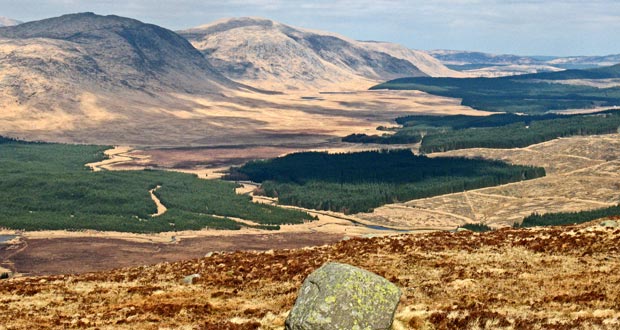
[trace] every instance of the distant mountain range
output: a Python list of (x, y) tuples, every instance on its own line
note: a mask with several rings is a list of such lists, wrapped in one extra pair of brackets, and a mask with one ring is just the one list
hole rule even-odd
[(0, 16), (0, 27), (11, 26), (13, 26), (21, 24), (23, 22), (5, 17)]
[(502, 71), (517, 73), (532, 73), (546, 71), (555, 71), (567, 69), (583, 69), (614, 65), (620, 63), (620, 54), (601, 56), (582, 56), (566, 57), (544, 56), (523, 56), (504, 54), (493, 54), (478, 52), (451, 50), (434, 50), (426, 52), (430, 55), (434, 57), (450, 68), (457, 70), (468, 72), (473, 74), (478, 73), (484, 75), (485, 72)]
[(424, 52), (408, 49), (402, 46), (390, 43), (357, 41), (329, 32), (310, 30), (288, 26), (274, 21), (260, 18), (231, 18), (179, 32), (180, 35), (186, 38), (210, 60), (213, 66), (229, 78), (262, 88), (279, 90), (294, 89), (362, 86), (367, 88), (370, 82), (409, 76), (458, 76), (459, 73), (448, 69), (438, 61)]
[[(342, 101), (309, 104), (303, 97), (295, 96), (273, 99), (269, 90), (283, 91), (293, 87), (315, 96), (320, 91), (347, 90), (362, 91), (390, 77), (458, 74), (424, 53), (387, 43), (354, 41), (333, 34), (292, 28), (272, 21), (251, 19), (231, 19), (183, 32), (200, 50), (179, 34), (158, 26), (123, 17), (80, 13), (0, 28), (0, 119), (0, 135), (21, 138), (66, 142), (170, 146), (187, 145), (218, 145), (287, 139), (287, 134), (305, 137), (299, 141), (325, 141), (335, 130), (319, 122), (333, 113), (344, 117), (348, 127), (377, 121), (402, 108), (389, 109), (376, 114), (376, 103), (350, 103)], [(363, 111), (362, 118), (352, 121), (346, 110)], [(290, 132), (281, 131), (280, 122), (294, 121), (298, 126), (286, 127)], [(299, 116), (306, 116), (311, 125), (301, 124)]]
[[(275, 100), (268, 97), (276, 91), (293, 94), (291, 90), (313, 93), (335, 91), (360, 91), (387, 80), (403, 77), (470, 77), (482, 74), (459, 68), (453, 71), (427, 53), (391, 43), (353, 40), (333, 33), (297, 28), (261, 18), (232, 18), (177, 32), (128, 18), (79, 13), (0, 28), (0, 109), (0, 135), (67, 142), (102, 143), (123, 141), (138, 145), (218, 145), (228, 142), (233, 131), (248, 141), (283, 134), (276, 129), (263, 127), (281, 120), (279, 111), (292, 109), (306, 113), (331, 113), (342, 108), (358, 111), (361, 107), (369, 117), (386, 116), (390, 109), (377, 114), (376, 103), (339, 102), (309, 105), (305, 94)], [(553, 64), (603, 62), (603, 58), (541, 59), (449, 51), (430, 52), (446, 62), (465, 65), (495, 65), (504, 75), (510, 65), (526, 65), (543, 61), (545, 66), (558, 70)], [(311, 133), (322, 138), (331, 134), (321, 127)], [(615, 61), (610, 55), (604, 61)], [(260, 110), (270, 115), (267, 120)]]

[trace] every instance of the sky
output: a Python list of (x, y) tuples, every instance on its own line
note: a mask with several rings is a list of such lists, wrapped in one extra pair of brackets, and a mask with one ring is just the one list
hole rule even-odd
[(0, 16), (26, 21), (36, 20), (71, 13), (88, 11), (103, 15), (112, 14), (129, 17), (175, 30), (206, 24), (222, 18), (249, 16), (263, 17), (300, 27), (335, 32), (354, 39), (396, 42), (415, 49), (450, 49), (479, 51), (503, 54), (567, 56), (620, 54), (620, 0), (563, 0), (439, 0), (429, 1), (407, 0), (317, 0), (313, 1), (289, 0), (182, 0), (173, 1), (153, 0), (0, 0)]

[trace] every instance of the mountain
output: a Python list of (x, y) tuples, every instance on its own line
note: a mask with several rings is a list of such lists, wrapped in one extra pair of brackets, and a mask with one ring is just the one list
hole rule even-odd
[[(22, 85), (33, 85), (27, 74), (51, 80), (61, 79), (66, 83), (79, 83), (81, 88), (93, 87), (110, 89), (117, 88), (151, 91), (170, 90), (192, 92), (211, 92), (239, 86), (222, 76), (184, 39), (173, 32), (157, 26), (143, 23), (136, 20), (114, 16), (101, 16), (90, 13), (64, 15), (63, 16), (0, 29), (0, 39), (2, 39), (2, 67), (20, 67), (19, 71), (10, 75), (11, 86)], [(48, 52), (40, 52), (41, 48), (49, 48)], [(5, 87), (7, 78), (3, 82)]]
[(178, 32), (206, 55), (216, 68), (226, 76), (237, 81), (267, 89), (301, 89), (309, 87), (325, 88), (337, 86), (341, 88), (358, 87), (369, 87), (373, 82), (407, 76), (429, 76), (459, 74), (448, 69), (436, 60), (424, 53), (407, 49), (401, 46), (384, 43), (366, 42), (355, 41), (333, 33), (296, 28), (270, 20), (259, 18), (232, 18)]
[(413, 50), (399, 44), (386, 42), (372, 41), (363, 41), (365, 42), (360, 42), (370, 49), (386, 53), (394, 57), (406, 60), (414, 64), (423, 72), (429, 76), (434, 77), (465, 77), (456, 71), (450, 69), (440, 62), (439, 60), (423, 51)]
[[(223, 98), (222, 93), (233, 90), (246, 91), (250, 89), (221, 76), (189, 42), (172, 31), (132, 19), (115, 16), (101, 16), (90, 13), (79, 13), (0, 28), (0, 105), (4, 110), (0, 115), (0, 133), (10, 136), (68, 142), (88, 142), (107, 141), (122, 134), (134, 134), (133, 143), (150, 143), (164, 140), (172, 134), (147, 134), (143, 131), (136, 131), (136, 127), (148, 127), (155, 119), (164, 121), (155, 130), (172, 125), (163, 123), (167, 119), (179, 117), (172, 110), (190, 111), (194, 105), (178, 99), (181, 95), (199, 96), (211, 101)], [(122, 130), (124, 123), (134, 124)], [(206, 123), (202, 131), (210, 127)]]
[(23, 22), (16, 20), (5, 17), (0, 16), (0, 27), (13, 26), (21, 24)]

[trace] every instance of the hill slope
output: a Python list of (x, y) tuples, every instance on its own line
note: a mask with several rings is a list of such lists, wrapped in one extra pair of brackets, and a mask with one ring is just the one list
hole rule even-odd
[[(173, 110), (188, 106), (178, 99), (178, 95), (191, 95), (213, 100), (221, 99), (224, 92), (234, 90), (249, 89), (226, 78), (217, 72), (202, 55), (186, 40), (170, 30), (131, 19), (115, 16), (101, 16), (90, 13), (69, 15), (0, 28), (0, 107), (6, 110), (0, 114), (0, 133), (12, 136), (60, 141), (96, 143), (103, 136), (118, 135), (152, 123), (153, 119), (164, 119), (171, 116), (159, 109)], [(152, 142), (157, 140), (142, 133), (133, 143)], [(111, 133), (114, 128), (126, 122), (134, 124), (129, 128)], [(88, 132), (78, 137), (72, 137), (75, 131)], [(99, 130), (100, 136), (88, 133)], [(160, 139), (165, 141), (165, 133)]]
[[(217, 73), (203, 57), (185, 40), (173, 32), (157, 26), (143, 23), (135, 20), (116, 16), (100, 16), (90, 13), (68, 15), (0, 29), (0, 37), (2, 41), (2, 65), (9, 68), (18, 66), (33, 75), (39, 74), (36, 78), (61, 79), (67, 82), (78, 82), (84, 88), (94, 87), (107, 89), (120, 88), (148, 91), (169, 90), (195, 92), (214, 92), (238, 86)], [(29, 84), (28, 77), (25, 72), (17, 72), (18, 76), (10, 75), (11, 86)], [(37, 52), (42, 46), (51, 50), (41, 53)]]
[(178, 32), (206, 55), (217, 69), (229, 78), (266, 89), (302, 89), (307, 87), (362, 86), (367, 87), (373, 81), (409, 76), (424, 76), (449, 75), (453, 73), (436, 60), (424, 53), (407, 49), (401, 46), (384, 43), (364, 42), (355, 41), (333, 33), (309, 30), (288, 26), (274, 21), (258, 18), (234, 18), (221, 20), (210, 24)]
[[(522, 230), (507, 229), (480, 234), (470, 232), (452, 233), (447, 232), (366, 239), (353, 239), (324, 247), (258, 252), (218, 253), (199, 259), (80, 275), (66, 275), (0, 280), (0, 297), (4, 308), (0, 309), (0, 322), (10, 328), (82, 328), (149, 329), (154, 327), (214, 329), (282, 329), (287, 314), (294, 302), (301, 284), (308, 274), (328, 261), (338, 261), (358, 266), (382, 275), (402, 289), (403, 295), (396, 317), (396, 329), (617, 329), (619, 325), (618, 299), (620, 263), (617, 257), (620, 231), (595, 224)], [(194, 285), (182, 285), (182, 278), (199, 273)]]

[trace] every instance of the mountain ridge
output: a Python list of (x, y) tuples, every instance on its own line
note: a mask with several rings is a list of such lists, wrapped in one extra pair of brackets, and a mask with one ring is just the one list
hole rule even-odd
[[(118, 141), (118, 137), (133, 144), (169, 144), (188, 136), (185, 140), (195, 139), (196, 135), (189, 137), (188, 128), (192, 124), (183, 122), (184, 128), (178, 130), (173, 124), (181, 118), (206, 116), (194, 113), (195, 109), (203, 110), (209, 106), (197, 104), (192, 99), (199, 99), (206, 104), (229, 100), (226, 94), (238, 92), (257, 92), (253, 88), (234, 82), (218, 73), (197, 49), (182, 37), (167, 29), (120, 16), (103, 16), (90, 13), (78, 13), (0, 28), (0, 105), (4, 110), (0, 115), (0, 131), (4, 135), (34, 140), (77, 143), (108, 142)], [(202, 133), (217, 129), (205, 120), (201, 127)]]
[(229, 78), (248, 84), (270, 89), (298, 89), (306, 87), (320, 88), (333, 87), (339, 84), (347, 86), (370, 86), (371, 82), (408, 75), (421, 76), (434, 75), (438, 72), (425, 73), (413, 62), (426, 63), (419, 67), (444, 73), (459, 74), (448, 69), (431, 57), (421, 52), (394, 48), (391, 52), (385, 43), (361, 42), (334, 33), (294, 27), (271, 20), (257, 17), (241, 17), (224, 19), (178, 32), (209, 58), (213, 65)]
[(453, 67), (461, 66), (465, 67), (470, 66), (474, 68), (478, 65), (483, 67), (516, 65), (527, 66), (547, 66), (551, 68), (566, 69), (583, 69), (614, 65), (620, 63), (620, 54), (613, 54), (598, 56), (527, 56), (507, 54), (497, 54), (474, 51), (450, 50), (440, 49), (427, 51), (427, 53), (436, 58), (444, 64)]
[[(24, 41), (39, 40), (56, 40), (78, 51), (83, 57), (91, 62), (93, 70), (110, 76), (108, 82), (120, 81), (126, 86), (140, 89), (146, 86), (146, 81), (132, 81), (136, 80), (156, 80), (163, 86), (167, 85), (166, 79), (159, 79), (158, 75), (166, 75), (169, 71), (183, 70), (191, 77), (200, 72), (206, 73), (209, 77), (198, 75), (193, 83), (210, 80), (228, 87), (238, 86), (219, 74), (188, 42), (171, 31), (152, 24), (146, 24), (136, 20), (113, 15), (102, 16), (91, 13), (77, 13), (31, 22), (0, 29), (0, 38), (4, 39)], [(187, 67), (182, 66), (178, 56), (183, 56)], [(190, 84), (183, 84), (183, 89), (194, 90)], [(89, 69), (83, 69), (80, 73), (89, 73)], [(166, 87), (179, 87), (179, 85)], [(107, 61), (112, 63), (102, 63)]]

